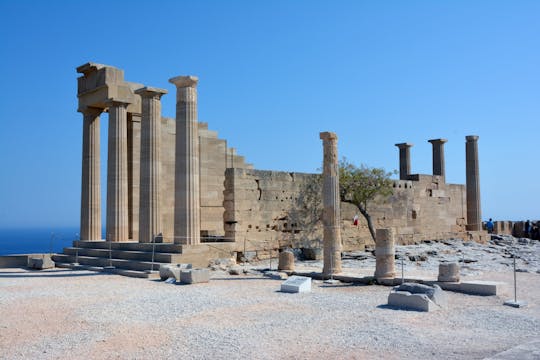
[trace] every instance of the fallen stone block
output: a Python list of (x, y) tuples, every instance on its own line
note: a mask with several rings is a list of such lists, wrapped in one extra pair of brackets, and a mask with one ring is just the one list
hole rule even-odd
[(392, 291), (388, 298), (388, 305), (400, 308), (412, 310), (429, 312), (438, 308), (429, 298), (426, 294), (412, 294), (408, 292), (404, 291)]
[(311, 292), (311, 277), (295, 276), (291, 276), (285, 281), (281, 285), (281, 291), (289, 293), (300, 293)]
[(464, 282), (460, 283), (459, 290), (461, 292), (474, 295), (479, 295), (486, 296), (497, 295), (497, 291), (498, 285), (502, 284), (498, 282), (486, 281), (481, 281), (477, 280), (477, 281)]
[(388, 305), (411, 310), (422, 311), (430, 311), (435, 310), (447, 305), (447, 297), (443, 290), (437, 285), (432, 286), (415, 283), (405, 283), (398, 286), (394, 287), (388, 298)]
[(28, 261), (28, 267), (31, 268), (39, 270), (54, 268), (55, 267), (55, 263), (54, 262), (49, 255), (44, 255), (43, 257), (39, 257), (29, 258)]
[(264, 276), (276, 280), (284, 280), (288, 278), (289, 277), (287, 273), (283, 272), (275, 271), (266, 271), (265, 273), (264, 271)]
[(209, 282), (210, 278), (210, 270), (205, 268), (206, 269), (193, 269), (181, 270), (180, 275), (180, 282), (190, 284), (201, 283), (205, 283)]
[(178, 263), (176, 264), (161, 264), (159, 270), (160, 278), (162, 281), (166, 280), (170, 278), (174, 278), (177, 280), (175, 281), (180, 281), (180, 274), (181, 270), (190, 269), (192, 268), (192, 264)]

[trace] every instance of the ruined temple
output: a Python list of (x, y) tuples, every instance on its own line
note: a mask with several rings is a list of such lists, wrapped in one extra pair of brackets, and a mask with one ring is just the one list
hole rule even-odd
[[(81, 240), (58, 257), (58, 261), (71, 262), (75, 250), (87, 264), (103, 265), (104, 250), (109, 249), (109, 263), (114, 256), (116, 266), (130, 268), (125, 252), (146, 252), (150, 249), (169, 256), (162, 256), (164, 262), (192, 261), (204, 264), (210, 257), (223, 257), (249, 253), (262, 256), (286, 247), (303, 248), (322, 248), (323, 227), (321, 215), (322, 197), (318, 174), (298, 173), (256, 169), (205, 124), (197, 119), (197, 78), (193, 76), (179, 76), (168, 80), (176, 86), (176, 119), (161, 115), (161, 96), (169, 96), (166, 90), (124, 80), (124, 72), (115, 67), (88, 62), (78, 68), (78, 110), (83, 116), (82, 178), (81, 199)], [(397, 243), (413, 243), (421, 241), (454, 238), (482, 238), (477, 143), (478, 136), (468, 136), (466, 142), (466, 185), (445, 183), (444, 139), (429, 140), (433, 146), (433, 175), (410, 174), (410, 143), (395, 144), (399, 149), (400, 176), (393, 184), (394, 192), (389, 198), (377, 200), (370, 210), (376, 228), (393, 228)], [(353, 205), (342, 203), (340, 213), (342, 250), (362, 249), (372, 242), (367, 226), (361, 219), (356, 227), (351, 220), (359, 212)], [(107, 187), (105, 237), (102, 236), (102, 214), (100, 172), (100, 114), (108, 113), (108, 136)], [(132, 266), (136, 270), (145, 266)]]

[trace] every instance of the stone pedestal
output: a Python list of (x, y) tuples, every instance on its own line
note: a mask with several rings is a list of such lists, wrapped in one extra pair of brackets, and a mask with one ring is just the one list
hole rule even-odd
[(432, 144), (433, 158), (433, 175), (445, 176), (445, 162), (444, 149), (444, 145), (447, 141), (447, 139), (433, 139), (427, 141)]
[(376, 229), (376, 247), (375, 251), (376, 261), (375, 278), (379, 281), (390, 280), (395, 278), (395, 247), (393, 230), (388, 228), (384, 229)]
[(472, 231), (481, 231), (482, 229), (480, 194), (479, 164), (478, 157), (478, 136), (473, 135), (471, 136), (466, 136), (466, 187), (467, 219), (467, 230)]
[(88, 107), (82, 110), (83, 116), (83, 140), (81, 202), (81, 219), (80, 240), (101, 240), (101, 198), (100, 175), (100, 119), (101, 109)]
[(290, 251), (282, 251), (279, 255), (278, 271), (279, 270), (294, 271), (295, 267), (294, 258), (294, 254)]
[(161, 104), (160, 100), (162, 95), (167, 93), (167, 90), (148, 87), (144, 87), (135, 92), (141, 96), (142, 102), (141, 137), (140, 178), (140, 200), (139, 235), (139, 242), (153, 242), (155, 237), (162, 234), (162, 226), (160, 208), (160, 190), (161, 158), (160, 154), (161, 150)]
[(128, 241), (128, 184), (127, 161), (127, 109), (128, 103), (117, 101), (111, 101), (107, 103), (109, 107), (108, 155), (107, 190), (107, 199), (106, 236), (108, 241), (119, 242)]
[(179, 76), (168, 80), (177, 87), (176, 122), (175, 193), (174, 230), (174, 243), (193, 245), (200, 243), (200, 214), (199, 149), (197, 110), (197, 88), (198, 78), (193, 76)]
[(337, 146), (337, 134), (330, 132), (321, 132), (320, 137), (323, 141), (323, 202), (324, 210), (323, 217), (324, 233), (323, 237), (324, 249), (324, 258), (323, 275), (329, 275), (342, 272), (341, 259), (341, 249), (340, 206), (339, 183), (338, 155)]
[(440, 265), (439, 263), (439, 268), (438, 281), (441, 282), (459, 282), (460, 278), (460, 268), (458, 264), (456, 263), (441, 263)]
[(398, 143), (400, 144), (395, 144), (399, 149), (400, 176), (400, 180), (407, 180), (411, 172), (410, 167), (411, 169), (410, 162), (410, 148), (414, 145), (411, 143)]

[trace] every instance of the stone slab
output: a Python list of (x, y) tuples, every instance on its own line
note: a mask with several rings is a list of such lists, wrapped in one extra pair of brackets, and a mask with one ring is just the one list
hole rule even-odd
[(408, 292), (404, 291), (392, 291), (388, 298), (388, 305), (396, 307), (403, 309), (420, 311), (427, 312), (434, 310), (438, 308), (429, 298), (426, 294), (412, 294)]
[(180, 275), (180, 281), (187, 284), (204, 283), (208, 283), (210, 279), (210, 269), (187, 269), (185, 270), (181, 270)]
[(510, 306), (516, 308), (522, 308), (527, 306), (527, 302), (523, 301), (515, 300), (508, 300), (503, 303), (503, 304), (507, 306)]
[(175, 278), (176, 281), (180, 281), (180, 272), (183, 270), (190, 269), (192, 268), (192, 264), (180, 263), (176, 263), (178, 264), (162, 264), (160, 265), (159, 274), (160, 278), (162, 281), (166, 280), (170, 278)]
[(460, 282), (460, 286), (458, 291), (469, 294), (487, 296), (497, 295), (498, 288), (502, 283), (498, 282), (486, 281), (482, 281), (476, 280), (478, 281), (474, 281)]
[(295, 276), (291, 276), (285, 281), (281, 285), (281, 292), (292, 293), (302, 293), (311, 292), (311, 277)]

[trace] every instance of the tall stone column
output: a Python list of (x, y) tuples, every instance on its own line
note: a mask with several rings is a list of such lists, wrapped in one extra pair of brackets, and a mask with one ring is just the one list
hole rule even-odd
[(145, 87), (135, 91), (135, 93), (140, 95), (142, 100), (141, 137), (140, 174), (140, 198), (139, 233), (139, 242), (153, 242), (155, 237), (162, 234), (162, 228), (160, 202), (161, 142), (161, 96), (167, 93), (167, 90), (150, 87)]
[(467, 221), (467, 230), (474, 231), (478, 231), (482, 230), (481, 215), (480, 190), (479, 165), (478, 156), (478, 136), (474, 135), (466, 136), (466, 185)]
[(82, 164), (81, 212), (80, 227), (80, 240), (101, 240), (101, 198), (100, 175), (100, 115), (103, 109), (87, 107), (80, 111), (83, 113), (83, 139)]
[(107, 104), (109, 108), (108, 149), (107, 195), (106, 236), (108, 241), (120, 242), (129, 240), (128, 225), (128, 184), (127, 161), (127, 109), (128, 103), (117, 101), (109, 101)]
[(437, 139), (427, 140), (432, 144), (433, 158), (433, 175), (445, 176), (445, 163), (444, 148), (444, 144), (448, 140), (440, 138), (441, 139)]
[(399, 149), (400, 176), (400, 180), (407, 180), (411, 172), (410, 167), (411, 169), (410, 162), (410, 148), (414, 145), (411, 143), (398, 143), (400, 144), (395, 144)]
[(323, 201), (324, 211), (323, 215), (324, 235), (323, 241), (324, 247), (324, 256), (323, 275), (329, 275), (342, 272), (341, 259), (341, 236), (339, 181), (337, 138), (337, 134), (330, 132), (321, 132), (320, 137), (323, 141)]
[(175, 199), (174, 222), (174, 242), (180, 244), (200, 244), (200, 205), (199, 162), (199, 144), (197, 110), (197, 88), (198, 78), (193, 76), (179, 76), (168, 80), (177, 87), (176, 119), (176, 142), (175, 165)]

